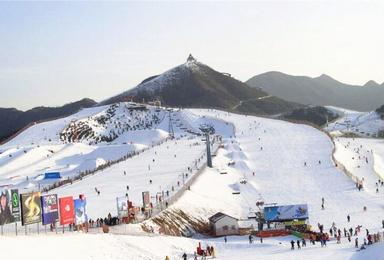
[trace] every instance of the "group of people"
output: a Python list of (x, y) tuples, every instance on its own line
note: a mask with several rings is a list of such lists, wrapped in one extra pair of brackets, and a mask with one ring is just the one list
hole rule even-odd
[[(306, 247), (306, 241), (303, 237), (301, 240), (297, 240), (296, 242), (297, 246), (297, 249), (301, 249), (301, 247)], [(291, 250), (294, 250), (295, 248), (295, 241), (293, 240), (291, 240)]]
[[(103, 227), (103, 225), (112, 226), (120, 224), (120, 219), (117, 217), (112, 217), (111, 213), (109, 213), (107, 217), (102, 218), (102, 217), (96, 219), (96, 222), (94, 220), (90, 219), (89, 219), (88, 223), (89, 222), (90, 227)], [(96, 225), (94, 224), (96, 223)]]

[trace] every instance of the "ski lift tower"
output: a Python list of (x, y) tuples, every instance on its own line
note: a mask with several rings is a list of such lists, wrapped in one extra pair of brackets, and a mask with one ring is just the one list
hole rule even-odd
[(174, 136), (174, 132), (172, 118), (171, 114), (171, 110), (168, 110), (169, 122), (168, 131), (172, 139)]
[(205, 136), (206, 147), (207, 159), (207, 166), (211, 168), (213, 167), (212, 164), (212, 159), (210, 146), (210, 135), (215, 133), (215, 128), (214, 130), (213, 126), (206, 125), (202, 125), (200, 128), (201, 132), (203, 132)]

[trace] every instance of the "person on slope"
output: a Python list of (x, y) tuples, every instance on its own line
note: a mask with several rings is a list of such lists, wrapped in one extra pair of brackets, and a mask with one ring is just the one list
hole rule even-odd
[(249, 235), (249, 243), (252, 244), (253, 242), (253, 240), (252, 235)]
[(291, 240), (290, 244), (291, 242), (291, 250), (294, 250), (295, 244), (294, 240)]
[(182, 256), (183, 260), (187, 260), (187, 254), (185, 252)]
[(301, 249), (300, 240), (297, 240), (297, 248), (300, 249)]
[(350, 215), (348, 213), (347, 217), (347, 221), (350, 222)]
[(355, 240), (355, 248), (356, 248), (360, 247), (358, 245), (358, 237), (356, 237)]

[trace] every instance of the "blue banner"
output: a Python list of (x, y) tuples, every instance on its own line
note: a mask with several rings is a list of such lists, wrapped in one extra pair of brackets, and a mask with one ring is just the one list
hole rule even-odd
[(264, 210), (264, 216), (266, 221), (282, 221), (298, 219), (302, 220), (303, 219), (308, 219), (308, 208), (307, 204), (302, 204), (298, 205), (291, 205), (277, 206), (265, 207)]
[(54, 223), (58, 220), (58, 202), (57, 195), (55, 194), (51, 194), (49, 195), (45, 195), (41, 197), (42, 208), (43, 212), (42, 213), (42, 221), (43, 225)]
[(80, 225), (87, 222), (86, 207), (86, 201), (87, 200), (78, 199), (74, 200), (75, 217), (75, 221), (76, 225)]
[(60, 172), (49, 172), (44, 174), (44, 179), (60, 179), (61, 177)]

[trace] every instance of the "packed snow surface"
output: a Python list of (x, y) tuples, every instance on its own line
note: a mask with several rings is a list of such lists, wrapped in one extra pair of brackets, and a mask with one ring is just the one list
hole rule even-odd
[[(358, 235), (361, 242), (366, 228), (372, 233), (380, 230), (384, 211), (382, 193), (377, 194), (375, 188), (376, 171), (382, 174), (384, 154), (380, 143), (359, 140), (347, 145), (350, 140), (339, 138), (336, 142), (336, 156), (351, 173), (366, 178), (367, 188), (359, 192), (350, 176), (346, 175), (332, 160), (333, 143), (326, 134), (310, 126), (263, 118), (233, 114), (215, 110), (196, 109), (165, 112), (156, 126), (152, 125), (146, 129), (125, 131), (112, 141), (90, 144), (89, 139), (83, 142), (63, 143), (59, 135), (73, 119), (88, 118), (109, 108), (105, 107), (91, 109), (65, 119), (45, 123), (44, 128), (39, 124), (29, 129), (0, 148), (0, 172), (1, 184), (26, 186), (25, 178), (36, 179), (47, 169), (60, 169), (64, 176), (72, 176), (77, 172), (64, 169), (76, 169), (90, 159), (92, 166), (115, 155), (115, 159), (130, 150), (148, 149), (135, 156), (111, 166), (81, 180), (51, 191), (60, 195), (76, 195), (82, 193), (87, 196), (88, 212), (93, 218), (106, 215), (110, 211), (114, 214), (116, 197), (127, 194), (139, 205), (142, 191), (150, 191), (152, 195), (161, 190), (165, 191), (183, 184), (182, 173), (186, 173), (189, 166), (194, 168), (192, 175), (196, 173), (195, 160), (204, 160), (204, 143), (197, 134), (201, 125), (213, 125), (216, 133), (223, 136), (223, 144), (213, 159), (213, 168), (206, 168), (188, 190), (170, 208), (180, 209), (197, 218), (206, 219), (218, 211), (234, 216), (243, 222), (252, 223), (248, 218), (257, 210), (256, 201), (263, 201), (267, 204), (309, 204), (309, 222), (317, 231), (317, 224), (322, 223), (326, 232), (334, 222), (339, 229), (361, 226), (363, 231)], [(189, 260), (198, 243), (215, 245), (218, 259), (323, 259), (327, 257), (334, 259), (380, 259), (379, 251), (384, 250), (382, 244), (373, 246), (362, 252), (356, 252), (353, 245), (343, 238), (341, 245), (331, 240), (327, 248), (309, 245), (301, 250), (290, 250), (289, 241), (294, 237), (273, 238), (265, 239), (263, 243), (249, 244), (246, 237), (229, 237), (226, 244), (221, 237), (213, 239), (198, 237), (193, 239), (141, 234), (134, 235), (76, 234), (5, 237), (0, 249), (12, 248), (16, 240), (35, 250), (11, 250), (14, 258), (38, 259), (37, 247), (54, 248), (58, 245), (69, 249), (58, 255), (58, 260), (70, 257), (92, 259), (165, 259), (166, 254), (172, 259), (180, 259), (183, 252), (189, 253)], [(368, 157), (368, 164), (362, 158), (358, 163), (365, 166), (356, 169), (355, 150), (361, 144), (361, 158)], [(171, 123), (177, 139), (167, 140)], [(325, 201), (325, 209), (321, 209), (322, 197)], [(99, 196), (95, 191), (95, 187), (101, 191)], [(144, 136), (134, 131), (144, 131)], [(347, 215), (351, 216), (351, 221), (347, 222)], [(98, 156), (89, 156), (93, 151)]]
[(378, 113), (374, 111), (368, 112), (360, 112), (349, 110), (333, 107), (327, 107), (331, 110), (340, 115), (340, 118), (329, 124), (325, 129), (335, 135), (340, 135), (346, 133), (352, 133), (362, 137), (376, 137), (379, 131), (384, 131), (384, 122)]

